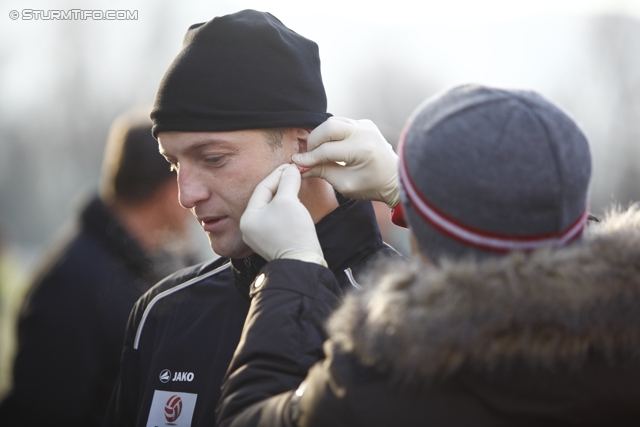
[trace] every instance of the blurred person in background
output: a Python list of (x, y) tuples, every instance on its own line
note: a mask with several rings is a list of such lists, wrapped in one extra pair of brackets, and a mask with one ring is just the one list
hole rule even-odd
[[(183, 48), (165, 74), (158, 89), (152, 117), (161, 152), (177, 171), (181, 205), (192, 210), (208, 236), (211, 247), (222, 258), (179, 271), (156, 285), (136, 303), (128, 324), (120, 376), (106, 419), (108, 426), (158, 426), (173, 423), (180, 426), (213, 426), (221, 382), (238, 343), (249, 306), (249, 286), (266, 261), (247, 246), (239, 229), (239, 220), (256, 185), (282, 163), (290, 162), (293, 154), (305, 151), (310, 130), (327, 120), (327, 101), (321, 74), (318, 46), (290, 29), (269, 13), (245, 10), (191, 26), (184, 38)], [(359, 273), (378, 256), (400, 256), (382, 241), (371, 202), (353, 200), (336, 193), (326, 181), (315, 178), (304, 181), (300, 194), (323, 249), (326, 263), (342, 289), (356, 288)], [(300, 356), (300, 363), (309, 365), (322, 356), (321, 352)]]
[(112, 389), (119, 371), (119, 363), (127, 318), (136, 300), (163, 276), (189, 263), (191, 255), (184, 242), (189, 228), (190, 213), (179, 205), (175, 176), (157, 149), (157, 143), (151, 134), (151, 124), (147, 115), (133, 111), (118, 118), (112, 126), (105, 150), (99, 193), (82, 207), (76, 219), (51, 246), (37, 268), (19, 320), (18, 331), (18, 346), (13, 373), (13, 388), (0, 407), (0, 424), (10, 426), (101, 426)]
[(11, 248), (11, 241), (8, 235), (9, 227), (0, 219), (0, 401), (11, 386), (11, 369), (15, 348), (15, 325), (20, 306), (23, 300), (26, 289), (25, 282), (26, 271), (24, 265)]
[[(570, 117), (536, 93), (470, 85), (451, 89), (421, 105), (410, 119), (399, 146), (399, 179), (403, 203), (393, 212), (396, 223), (406, 218), (411, 232), (413, 263), (387, 266), (347, 297), (328, 322), (329, 340), (324, 343), (326, 358), (298, 378), (299, 388), (287, 390), (279, 379), (286, 375), (289, 384), (300, 371), (296, 356), (317, 351), (323, 344), (309, 339), (293, 341), (288, 336), (319, 337), (317, 316), (324, 318), (340, 296), (333, 277), (309, 256), (296, 256), (308, 251), (322, 257), (310, 220), (297, 199), (301, 176), (294, 166), (284, 165), (258, 185), (240, 222), (247, 243), (269, 261), (251, 287), (252, 302), (242, 336), (224, 383), (218, 418), (219, 426), (463, 426), (640, 425), (640, 206), (635, 206), (585, 230), (588, 217), (587, 193), (592, 168), (588, 141)], [(396, 166), (394, 162), (379, 162), (376, 146), (385, 147), (367, 123), (331, 120), (314, 131), (325, 133), (323, 145), (292, 160), (315, 171), (303, 173), (324, 177), (340, 189), (340, 181), (349, 182), (352, 190), (367, 189), (368, 179)]]

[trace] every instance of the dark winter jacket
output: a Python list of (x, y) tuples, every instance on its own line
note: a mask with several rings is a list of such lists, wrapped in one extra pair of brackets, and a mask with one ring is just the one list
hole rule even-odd
[[(634, 208), (613, 216), (591, 230), (585, 240), (567, 248), (512, 255), (478, 264), (470, 262), (449, 263), (437, 268), (414, 263), (381, 271), (375, 285), (349, 295), (329, 321), (330, 338), (325, 344), (326, 359), (314, 365), (298, 389), (285, 390), (270, 378), (289, 368), (291, 356), (317, 351), (317, 342), (283, 340), (279, 331), (288, 326), (287, 333), (292, 335), (318, 323), (308, 318), (323, 309), (334, 285), (319, 265), (314, 273), (300, 269), (297, 277), (282, 277), (282, 265), (267, 265), (262, 286), (255, 288), (251, 310), (223, 392), (218, 425), (251, 426), (543, 426), (640, 426), (640, 208)], [(297, 313), (293, 293), (309, 295), (307, 313)], [(267, 317), (281, 328), (264, 328), (262, 318)]]
[[(130, 319), (122, 359), (122, 370), (110, 407), (106, 422), (106, 426), (163, 426), (167, 423), (177, 426), (215, 426), (215, 408), (220, 396), (221, 383), (240, 338), (249, 307), (249, 287), (266, 261), (255, 254), (246, 259), (221, 259), (178, 272), (154, 287), (137, 302)], [(316, 231), (333, 279), (338, 281), (337, 293), (357, 287), (358, 274), (379, 256), (399, 256), (395, 251), (382, 242), (371, 202), (358, 202), (340, 197), (340, 206), (316, 224)], [(305, 363), (297, 375), (303, 375), (311, 364), (324, 356), (319, 348)], [(296, 341), (302, 338), (293, 334), (289, 339)], [(320, 330), (321, 337), (315, 339), (321, 341), (327, 336)], [(295, 382), (286, 384), (293, 387)]]
[(0, 425), (13, 427), (26, 426), (101, 426), (119, 370), (120, 355), (128, 315), (136, 300), (159, 279), (150, 260), (117, 222), (97, 197), (84, 207), (78, 220), (48, 253), (36, 274), (19, 321), (18, 348), (14, 369), (13, 389), (0, 406)]

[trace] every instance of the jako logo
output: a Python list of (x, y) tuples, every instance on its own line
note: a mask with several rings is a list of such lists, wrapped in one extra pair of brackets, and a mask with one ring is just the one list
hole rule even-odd
[(167, 383), (171, 378), (171, 371), (167, 369), (164, 370), (160, 372), (159, 378), (162, 383)]
[(176, 395), (172, 395), (167, 401), (165, 405), (164, 412), (165, 417), (168, 422), (173, 422), (177, 420), (180, 415), (182, 411), (182, 399)]
[(191, 372), (176, 372), (173, 377), (172, 381), (185, 381), (192, 382), (194, 378), (194, 374)]

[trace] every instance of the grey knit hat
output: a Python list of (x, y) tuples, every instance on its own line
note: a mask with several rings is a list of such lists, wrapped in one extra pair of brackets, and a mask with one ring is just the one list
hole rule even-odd
[(534, 92), (467, 85), (451, 89), (428, 100), (413, 113), (401, 138), (399, 150), (402, 203), (405, 216), (422, 250), (436, 263), (443, 257), (458, 259), (469, 256), (480, 259), (514, 250), (531, 250), (546, 245), (563, 245), (580, 237), (587, 218), (587, 195), (591, 171), (591, 156), (586, 138), (570, 117), (546, 99)]

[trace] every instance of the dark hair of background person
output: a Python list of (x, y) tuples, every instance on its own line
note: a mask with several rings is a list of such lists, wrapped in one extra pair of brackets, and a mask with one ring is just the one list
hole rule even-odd
[(100, 197), (108, 204), (115, 202), (120, 202), (130, 204), (145, 200), (153, 194), (156, 189), (168, 179), (175, 179), (175, 175), (170, 169), (170, 165), (159, 152), (157, 142), (151, 133), (151, 120), (142, 113), (131, 113), (120, 117), (112, 125), (105, 150), (100, 187)]

